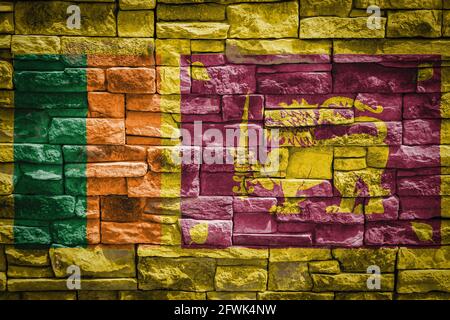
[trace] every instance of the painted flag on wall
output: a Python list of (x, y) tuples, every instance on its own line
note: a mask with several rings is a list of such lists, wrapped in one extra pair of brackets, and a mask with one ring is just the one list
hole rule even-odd
[(116, 244), (173, 244), (189, 247), (223, 248), (232, 246), (291, 247), (435, 246), (441, 244), (441, 220), (449, 192), (447, 179), (448, 151), (447, 117), (448, 103), (441, 95), (440, 57), (433, 55), (336, 55), (272, 55), (258, 56), (206, 54), (181, 56), (179, 66), (154, 66), (153, 58), (138, 56), (54, 55), (23, 55), (14, 57), (15, 91), (8, 108), (1, 109), (1, 200), (3, 223), (3, 242), (32, 246), (40, 245), (76, 246), (99, 243)]

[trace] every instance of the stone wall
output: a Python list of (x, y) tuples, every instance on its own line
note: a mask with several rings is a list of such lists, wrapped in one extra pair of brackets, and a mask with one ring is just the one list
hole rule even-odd
[[(450, 169), (450, 38), (450, 0), (373, 0), (223, 1), (181, 0), (88, 0), (80, 1), (0, 1), (0, 299), (436, 299), (450, 298)], [(277, 147), (265, 151), (270, 163), (250, 162), (250, 132), (255, 132), (265, 141), (276, 141)], [(214, 158), (231, 157), (231, 164), (177, 162), (173, 155), (179, 153), (197, 158), (212, 149), (225, 152)], [(228, 146), (210, 137), (238, 128), (242, 134)], [(67, 8), (74, 4), (80, 9), (81, 28), (69, 28)], [(368, 28), (368, 5), (376, 5), (381, 9), (378, 28)], [(74, 265), (81, 270), (81, 290), (71, 290), (67, 280)], [(379, 288), (370, 286), (374, 278), (368, 270), (375, 265), (381, 273)], [(198, 120), (203, 126), (198, 133), (194, 125)]]

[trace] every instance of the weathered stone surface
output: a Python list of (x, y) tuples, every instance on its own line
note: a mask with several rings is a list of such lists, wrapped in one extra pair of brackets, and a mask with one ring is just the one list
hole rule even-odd
[(14, 103), (14, 91), (0, 91), (0, 107), (5, 108), (11, 108)]
[(334, 92), (345, 93), (355, 92), (388, 93), (415, 92), (416, 88), (415, 89), (416, 70), (407, 68), (397, 68), (387, 67), (376, 64), (336, 64), (334, 67), (334, 80)]
[[(392, 171), (387, 171), (379, 169), (367, 168), (367, 169), (355, 171), (335, 171), (334, 174), (335, 187), (338, 189), (342, 196), (354, 197), (361, 196), (367, 197), (372, 196), (376, 197), (392, 195), (396, 190), (394, 174)], [(365, 188), (357, 188), (357, 181), (364, 181), (367, 187)]]
[(332, 251), (333, 257), (339, 261), (343, 270), (347, 272), (366, 272), (368, 266), (373, 265), (379, 266), (382, 272), (394, 272), (396, 261), (396, 257), (397, 249), (386, 248), (374, 249), (362, 249), (333, 249)]
[(225, 44), (223, 40), (192, 40), (191, 43), (191, 48), (192, 52), (208, 52), (223, 53), (225, 50)]
[(331, 42), (325, 40), (319, 41), (315, 41), (295, 39), (256, 40), (246, 40), (228, 39), (226, 42), (226, 51), (227, 57), (231, 62), (238, 63), (251, 63), (264, 64), (281, 63), (324, 62), (329, 62), (329, 56), (331, 53)]
[(403, 111), (403, 117), (406, 119), (416, 119), (439, 118), (448, 118), (449, 116), (448, 112), (449, 112), (448, 108), (445, 108), (444, 100), (445, 95), (431, 93), (429, 94), (409, 94), (405, 95), (403, 99), (405, 107)]
[(334, 170), (344, 171), (348, 171), (361, 170), (366, 168), (367, 167), (366, 160), (365, 158), (347, 158), (343, 159), (335, 159), (333, 164), (334, 166)]
[(398, 294), (396, 299), (401, 300), (449, 300), (450, 298), (450, 293), (442, 292), (430, 292), (426, 293), (418, 293)]
[(177, 38), (200, 39), (226, 39), (229, 27), (229, 25), (224, 23), (214, 22), (158, 22), (156, 28), (157, 38)]
[(82, 178), (65, 178), (65, 189), (67, 194), (76, 195), (89, 195), (93, 196), (108, 195), (122, 195), (127, 194), (126, 178), (88, 178), (90, 179)]
[[(189, 95), (183, 95), (181, 98), (181, 114), (193, 114), (197, 115), (202, 114), (220, 113), (220, 100), (218, 96)], [(231, 97), (229, 96), (222, 97), (225, 105), (225, 97)], [(224, 111), (224, 118), (225, 116), (225, 109)], [(241, 117), (239, 120), (243, 119)]]
[(154, 290), (150, 291), (119, 291), (119, 300), (206, 300), (206, 293), (204, 292), (177, 291), (158, 290)]
[(75, 28), (69, 29), (66, 24), (67, 17), (66, 13), (67, 9), (67, 4), (61, 1), (43, 2), (38, 3), (26, 1), (21, 1), (15, 8), (15, 14), (16, 32), (20, 34), (66, 35), (106, 36), (116, 36), (116, 23), (114, 9), (114, 4), (78, 4), (84, 17), (83, 22), (80, 29)]
[(281, 73), (273, 75), (271, 74), (267, 75), (263, 74), (257, 76), (257, 83), (261, 93), (270, 94), (326, 94), (331, 92), (331, 74), (324, 72), (296, 72), (292, 73)]
[(433, 175), (427, 176), (415, 176), (402, 178), (398, 179), (398, 194), (402, 196), (434, 196), (448, 193), (444, 189), (440, 187), (441, 181), (446, 184), (446, 180), (445, 176)]
[(114, 222), (101, 222), (102, 236), (102, 243), (109, 244), (118, 244), (141, 243), (146, 243), (155, 244), (160, 242), (161, 236), (161, 226), (155, 223), (145, 222), (120, 222), (122, 223)]
[[(343, 41), (339, 40), (335, 40), (335, 54), (342, 55), (342, 59), (339, 58), (335, 61), (344, 62), (350, 62), (361, 61), (360, 59), (355, 59), (355, 56), (349, 56), (346, 54), (355, 54), (355, 53), (372, 55), (377, 54), (416, 54), (419, 52), (422, 54), (442, 54), (447, 60), (449, 55), (447, 40), (443, 40), (397, 39), (387, 39), (385, 40), (347, 40)], [(379, 61), (379, 59), (369, 59), (369, 61)], [(366, 55), (362, 60), (363, 61), (367, 61)]]
[(387, 37), (428, 37), (433, 38), (441, 36), (441, 31), (442, 19), (441, 12), (436, 10), (435, 11), (429, 10), (415, 10), (410, 11), (405, 11), (389, 12), (388, 14)]
[(367, 160), (369, 166), (373, 167), (402, 168), (408, 169), (417, 168), (421, 168), (436, 167), (440, 166), (440, 146), (404, 146), (395, 147), (389, 148), (389, 157), (387, 162), (383, 164), (382, 159), (386, 159), (385, 155), (387, 151), (387, 149), (383, 147), (372, 147), (368, 148)]
[(156, 47), (156, 61), (158, 65), (179, 66), (182, 59), (182, 55), (188, 55), (191, 53), (190, 46), (190, 40), (184, 39), (157, 39), (155, 43)]
[(206, 258), (202, 259), (194, 258), (144, 258), (140, 257), (138, 266), (139, 282), (139, 288), (145, 290), (165, 289), (180, 290), (203, 291), (214, 290), (215, 259)]
[(75, 216), (75, 198), (70, 196), (63, 195), (59, 196), (25, 195), (16, 194), (14, 197), (15, 219), (24, 219), (45, 220), (70, 218)]
[(6, 271), (7, 266), (7, 262), (6, 257), (4, 251), (4, 246), (0, 246), (0, 271)]
[(119, 3), (120, 9), (125, 10), (134, 10), (151, 9), (155, 8), (156, 4), (156, 0), (119, 0)]
[(57, 300), (77, 300), (77, 296), (76, 292), (63, 292), (39, 291), (37, 292), (23, 292), (21, 296), (23, 300), (42, 300), (46, 301)]
[(14, 17), (13, 13), (5, 13), (1, 12), (0, 15), (0, 32), (6, 34), (14, 33)]
[(276, 198), (260, 198), (238, 197), (233, 198), (233, 212), (243, 212), (247, 213), (256, 212), (270, 212), (272, 208), (276, 206), (277, 202)]
[(124, 95), (118, 94), (114, 94), (103, 92), (90, 92), (88, 95), (89, 112), (88, 117), (111, 118), (125, 118), (125, 99)]
[(0, 195), (10, 195), (13, 193), (14, 187), (14, 166), (11, 164), (1, 164), (0, 169), (0, 178), (1, 184), (0, 191)]
[[(222, 97), (223, 121), (236, 120), (242, 120), (244, 113), (244, 106), (246, 102), (246, 96), (231, 95), (227, 95)], [(263, 120), (263, 111), (264, 97), (261, 95), (250, 95), (248, 99), (248, 120)]]
[(311, 18), (305, 18), (300, 21), (300, 38), (306, 39), (323, 38), (384, 38), (385, 32), (386, 18), (380, 18), (381, 22), (381, 28), (372, 30), (367, 27), (367, 18), (363, 17), (353, 18), (327, 17), (315, 17)]
[(266, 269), (249, 266), (217, 266), (216, 273), (214, 281), (216, 290), (221, 291), (262, 291), (266, 289), (267, 275)]
[(434, 220), (427, 220), (429, 221), (412, 222), (406, 221), (384, 222), (372, 222), (367, 225), (365, 233), (365, 243), (373, 245), (432, 245), (440, 242), (439, 235), (440, 231), (439, 226)]
[[(86, 221), (76, 219), (67, 220), (58, 222), (52, 222), (52, 237), (55, 243), (65, 246), (72, 246), (83, 245), (88, 243), (88, 239), (92, 234), (88, 234), (87, 225)], [(88, 230), (93, 231), (98, 234), (98, 230)]]
[(321, 273), (332, 274), (336, 274), (340, 273), (340, 269), (339, 262), (334, 260), (329, 260), (325, 261), (319, 261), (309, 262), (308, 267), (309, 265), (309, 272), (312, 273)]
[(399, 249), (398, 262), (397, 269), (446, 269), (450, 268), (450, 262), (449, 258), (450, 251), (450, 247), (444, 246), (438, 249), (413, 249), (404, 247)]
[(232, 38), (274, 38), (297, 37), (298, 33), (298, 3), (293, 1), (292, 2), (260, 4), (241, 4), (231, 5), (227, 7), (227, 17), (230, 24), (229, 37)]
[(257, 293), (255, 292), (208, 292), (207, 295), (207, 299), (210, 300), (256, 300), (257, 296), (256, 298)]
[[(152, 38), (122, 38), (100, 37), (61, 37), (61, 51), (67, 54), (82, 54), (99, 55), (99, 60), (94, 56), (90, 58), (90, 62), (95, 62), (95, 66), (116, 66), (118, 57), (123, 56), (128, 57), (134, 55), (140, 57), (147, 57), (153, 53), (154, 44)], [(125, 59), (128, 63), (132, 62), (136, 63), (136, 59)], [(113, 51), (115, 55), (111, 62), (111, 57), (108, 57)], [(121, 64), (125, 66), (129, 64)]]
[(211, 94), (248, 94), (256, 91), (255, 68), (254, 66), (237, 65), (233, 66), (218, 66), (206, 67), (209, 77), (208, 81), (192, 79), (192, 93)]
[(11, 64), (9, 62), (5, 61), (0, 61), (0, 89), (12, 89), (13, 87), (13, 68)]
[(14, 77), (14, 82), (17, 90), (33, 92), (85, 92), (87, 87), (87, 74), (85, 69), (77, 68), (69, 68), (62, 71), (44, 71), (40, 72), (24, 71), (15, 72)]
[(25, 164), (21, 164), (20, 167), (20, 174), (17, 172), (19, 169), (16, 169), (15, 175), (19, 175), (15, 180), (14, 192), (21, 194), (37, 194), (54, 195), (63, 194), (63, 182), (62, 167), (58, 165)]
[(61, 47), (60, 38), (53, 36), (34, 36), (12, 35), (11, 49), (12, 53), (20, 55), (29, 54), (56, 54), (60, 53)]
[(149, 169), (154, 172), (171, 172), (194, 171), (199, 170), (200, 158), (200, 149), (197, 147), (181, 146), (174, 147), (152, 146), (147, 149), (147, 161), (149, 165)]
[(2, 209), (0, 212), (0, 218), (5, 219), (13, 219), (14, 217), (14, 199), (13, 195), (7, 195), (5, 196), (0, 196), (0, 207), (1, 205)]
[(334, 293), (323, 293), (301, 292), (281, 292), (265, 291), (267, 292), (258, 293), (258, 299), (261, 300), (334, 300)]
[(84, 164), (69, 164), (65, 165), (65, 176), (72, 178), (92, 177), (101, 178), (133, 177), (141, 177), (145, 175), (147, 171), (147, 164), (143, 162), (110, 162), (106, 163), (90, 163), (86, 165)]
[(361, 93), (356, 96), (354, 105), (355, 107), (355, 115), (356, 121), (376, 121), (380, 120), (385, 121), (402, 121), (402, 96), (398, 94), (382, 94), (374, 93), (370, 94), (366, 93), (362, 94)]
[(182, 235), (184, 244), (190, 246), (203, 246), (224, 247), (228, 247), (232, 245), (232, 222), (227, 220), (204, 220), (182, 219), (181, 222)]
[(14, 160), (16, 161), (33, 163), (42, 164), (62, 164), (62, 154), (60, 146), (47, 145), (35, 144), (14, 144)]
[(181, 211), (180, 207), (181, 203), (181, 198), (147, 198), (145, 202), (145, 212), (149, 214), (157, 214), (162, 215), (160, 214), (180, 215)]
[(450, 279), (449, 281), (450, 274), (450, 270), (407, 270), (403, 271), (399, 271), (397, 286), (398, 293), (424, 293), (432, 291), (437, 291), (450, 292)]
[(128, 178), (128, 195), (131, 197), (153, 197), (157, 198), (166, 197), (170, 198), (185, 197), (194, 197), (199, 195), (199, 178), (197, 172), (190, 172), (183, 174), (183, 185), (181, 182), (182, 175), (179, 173), (158, 173), (148, 172), (143, 178)]
[(404, 144), (408, 145), (435, 144), (440, 144), (440, 140), (441, 136), (440, 131), (436, 129), (439, 128), (441, 124), (439, 120), (432, 119), (428, 120), (416, 119), (418, 120), (406, 120), (403, 122), (404, 128)]
[(393, 300), (393, 294), (389, 292), (357, 292), (353, 293), (336, 293), (336, 300)]
[[(444, 37), (449, 37), (450, 35), (450, 12), (448, 11), (443, 11), (443, 28), (442, 33)], [(450, 4), (448, 6), (450, 9)]]
[[(30, 143), (47, 143), (48, 141), (49, 126), (50, 118), (47, 112), (43, 111), (33, 110), (32, 112), (29, 110), (20, 110), (16, 109), (13, 113), (9, 113), (9, 109), (0, 109), (0, 114), (3, 119), (2, 128), (1, 134), (2, 142), (13, 142), (7, 140), (8, 136), (14, 134), (14, 143), (19, 143), (23, 142)], [(12, 125), (12, 121), (14, 124), (14, 130), (12, 133)], [(7, 131), (11, 128), (11, 132)]]
[(307, 263), (297, 262), (278, 262), (274, 263), (269, 263), (269, 273), (268, 290), (275, 291), (284, 291), (282, 290), (291, 291), (307, 291), (312, 289), (312, 281), (310, 276), (308, 272), (308, 267)]
[(138, 248), (138, 256), (143, 257), (164, 257), (168, 258), (175, 257), (206, 257), (218, 259), (232, 259), (249, 260), (268, 259), (268, 249), (258, 249), (242, 247), (236, 247), (224, 248), (219, 250), (203, 248), (197, 248), (193, 249), (187, 248), (182, 248), (178, 246), (163, 246), (141, 245)]
[(225, 6), (220, 4), (196, 4), (182, 5), (160, 4), (157, 9), (157, 19), (165, 21), (220, 21), (225, 20)]
[(140, 146), (120, 145), (99, 145), (77, 146), (64, 145), (63, 148), (64, 160), (71, 163), (90, 162), (112, 162), (119, 161), (117, 162), (126, 161), (145, 161), (146, 157), (146, 149)]
[(274, 216), (268, 213), (235, 213), (233, 217), (234, 227), (234, 232), (239, 233), (248, 233), (252, 234), (263, 233), (272, 233), (277, 231), (277, 225)]
[(0, 5), (0, 12), (13, 12), (14, 10), (14, 6), (13, 2), (1, 2)]
[(147, 94), (127, 94), (127, 110), (138, 111), (160, 112), (171, 113), (180, 113), (180, 104), (181, 96), (177, 95), (169, 95)]
[(283, 179), (261, 178), (251, 180), (247, 180), (247, 189), (250, 194), (255, 196), (270, 197), (290, 197), (313, 196), (332, 197), (332, 188), (330, 183), (328, 180), (306, 179)]
[(233, 235), (233, 244), (237, 245), (250, 246), (279, 247), (283, 247), (298, 246), (308, 247), (312, 245), (313, 241), (313, 237), (311, 232), (304, 232), (300, 234), (239, 234), (237, 233)]
[(4, 272), (0, 272), (0, 291), (6, 291), (7, 284), (7, 280), (6, 275)]
[(7, 274), (8, 278), (49, 278), (54, 276), (54, 274), (51, 267), (41, 267), (19, 266), (10, 266), (8, 269)]
[(135, 277), (135, 265), (134, 258), (135, 252), (133, 246), (96, 246), (85, 248), (52, 248), (50, 251), (50, 257), (56, 277), (67, 277), (67, 267), (71, 265), (77, 265), (84, 276), (89, 276), (101, 278), (122, 277)]
[(349, 110), (332, 109), (310, 110), (291, 109), (289, 110), (273, 110), (265, 111), (264, 115), (265, 117), (265, 127), (300, 127), (322, 125), (336, 125), (354, 123), (353, 112)]
[(348, 0), (325, 0), (327, 1), (319, 0), (302, 0), (300, 8), (300, 16), (304, 17), (325, 16), (332, 16), (347, 17), (351, 11), (352, 5), (352, 1)]
[(153, 11), (119, 11), (117, 19), (118, 27), (118, 33), (119, 37), (152, 37), (154, 33), (154, 15)]
[(12, 300), (10, 301), (16, 300), (20, 300), (21, 298), (21, 294), (18, 292), (0, 292), (0, 299), (1, 301), (6, 300), (4, 301)]
[(108, 88), (109, 92), (122, 93), (155, 93), (155, 70), (150, 68), (112, 68), (107, 70)]
[(444, 212), (441, 213), (441, 199), (442, 201), (442, 207), (445, 207), (447, 202), (446, 197), (433, 196), (429, 197), (411, 196), (402, 196), (400, 199), (401, 205), (400, 218), (405, 220), (418, 219), (428, 219), (438, 217), (445, 216)]
[(179, 134), (178, 128), (171, 115), (167, 114), (144, 112), (133, 111), (127, 113), (126, 124), (126, 129), (127, 134), (139, 136), (159, 137), (166, 138), (178, 138)]
[(161, 67), (157, 67), (157, 92), (162, 95), (177, 94), (183, 94), (190, 93), (191, 89), (191, 81), (190, 72), (189, 68), (183, 67), (179, 67), (163, 66)]
[[(48, 279), (42, 278), (40, 279), (12, 279), (8, 280), (8, 286), (9, 290), (14, 292), (19, 291), (41, 291), (45, 290), (54, 291), (63, 291), (67, 290), (67, 281), (64, 279)], [(134, 290), (138, 287), (135, 279), (125, 279), (115, 278), (113, 279), (87, 279), (83, 280), (83, 290)]]
[(125, 140), (125, 128), (124, 121), (120, 119), (101, 119), (55, 118), (51, 123), (49, 131), (49, 138), (51, 143), (58, 144), (86, 144), (87, 141), (90, 144), (124, 144)]
[(316, 243), (322, 245), (340, 246), (347, 247), (358, 247), (364, 244), (363, 243), (364, 227), (356, 225), (320, 225), (315, 228)]
[(424, 0), (419, 3), (414, 0), (399, 0), (395, 1), (389, 0), (355, 0), (355, 7), (365, 9), (371, 5), (376, 5), (384, 9), (437, 9), (441, 7), (441, 0)]
[(0, 49), (9, 49), (11, 46), (11, 36), (9, 35), (1, 35), (0, 38)]
[(183, 217), (187, 217), (195, 219), (214, 220), (227, 220), (232, 218), (233, 212), (233, 198), (229, 197), (200, 197), (196, 198), (190, 198), (182, 199), (181, 204), (181, 210)]
[[(343, 273), (335, 275), (313, 274), (312, 278), (314, 285), (313, 290), (321, 292), (322, 291), (363, 291), (367, 290), (367, 281), (371, 275), (370, 274), (352, 273)], [(381, 287), (378, 291), (389, 291), (393, 290), (394, 286), (394, 278), (393, 274), (382, 274), (380, 277)]]
[(131, 198), (120, 196), (116, 196), (114, 197), (105, 197), (101, 199), (102, 220), (107, 221), (124, 222), (128, 222), (137, 221), (141, 218), (144, 211), (145, 202), (144, 199), (138, 198)]
[(399, 201), (397, 197), (390, 197), (380, 198), (374, 197), (376, 198), (369, 198), (365, 205), (365, 216), (367, 221), (390, 220), (395, 220), (398, 218), (399, 206)]
[(44, 249), (38, 250), (40, 249), (23, 249), (15, 248), (12, 246), (7, 246), (5, 249), (5, 253), (9, 264), (14, 265), (32, 266), (39, 267), (44, 267), (50, 265), (50, 261), (48, 251)]

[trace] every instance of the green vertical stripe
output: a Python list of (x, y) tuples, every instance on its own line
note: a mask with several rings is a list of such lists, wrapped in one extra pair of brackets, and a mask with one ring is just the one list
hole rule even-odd
[[(78, 246), (87, 244), (86, 217), (87, 208), (86, 191), (87, 182), (85, 177), (86, 159), (85, 152), (78, 162), (64, 151), (75, 148), (84, 149), (87, 142), (86, 131), (86, 119), (88, 110), (87, 95), (87, 87), (86, 56), (34, 55), (22, 55), (14, 57), (14, 82), (15, 86), (14, 107), (14, 243), (19, 246)], [(76, 162), (81, 172), (74, 183), (73, 178), (67, 176), (65, 166), (71, 167), (70, 162)], [(77, 192), (72, 191), (76, 188)]]

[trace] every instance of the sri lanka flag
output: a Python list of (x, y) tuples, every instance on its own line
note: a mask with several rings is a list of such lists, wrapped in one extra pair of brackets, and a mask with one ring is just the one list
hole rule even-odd
[(447, 110), (449, 99), (442, 91), (440, 57), (433, 55), (358, 56), (294, 55), (239, 56), (214, 54), (180, 56), (179, 66), (156, 66), (151, 56), (68, 54), (64, 55), (15, 55), (14, 60), (14, 95), (10, 93), (0, 109), (1, 213), (0, 242), (31, 246), (76, 246), (99, 243), (110, 244), (167, 244), (194, 247), (221, 248), (235, 246), (269, 247), (289, 247), (436, 246), (449, 241), (441, 232), (447, 225), (445, 219), (448, 188)]

